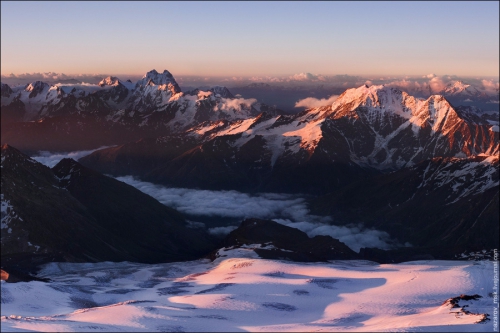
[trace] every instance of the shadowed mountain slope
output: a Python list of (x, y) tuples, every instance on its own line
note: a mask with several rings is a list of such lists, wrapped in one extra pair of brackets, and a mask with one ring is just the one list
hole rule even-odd
[(209, 252), (213, 245), (210, 237), (198, 229), (188, 228), (182, 215), (176, 211), (163, 205), (151, 197), (128, 185), (84, 167), (72, 159), (64, 159), (51, 170), (8, 145), (2, 145), (2, 265), (12, 263), (19, 259), (40, 257), (44, 260), (83, 261), (114, 261), (159, 262), (195, 259)]

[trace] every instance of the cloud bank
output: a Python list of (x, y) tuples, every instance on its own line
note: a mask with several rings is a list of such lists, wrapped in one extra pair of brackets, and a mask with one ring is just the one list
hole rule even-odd
[[(37, 81), (41, 81), (53, 84), (59, 84), (63, 85), (74, 84), (91, 84), (97, 84), (104, 78), (111, 76), (108, 74), (68, 74), (52, 72), (34, 72), (32, 73), (12, 74), (6, 75), (1, 75), (1, 79), (3, 83), (12, 84), (25, 84)], [(140, 79), (143, 76), (135, 75), (118, 75), (130, 79), (134, 82)]]
[[(364, 228), (361, 224), (341, 226), (332, 225), (333, 220), (329, 217), (312, 215), (307, 207), (306, 198), (299, 195), (276, 193), (261, 193), (253, 195), (236, 191), (218, 191), (168, 187), (138, 180), (132, 176), (123, 176), (116, 179), (130, 185), (151, 196), (163, 204), (176, 209), (182, 213), (192, 216), (203, 216), (233, 218), (240, 220), (251, 218), (271, 219), (284, 225), (302, 230), (311, 237), (318, 235), (328, 235), (341, 241), (355, 251), (363, 247), (375, 247), (383, 249), (388, 249), (399, 244), (385, 232), (373, 229)], [(72, 158), (76, 160), (91, 153), (97, 149), (62, 153), (40, 152), (38, 156), (31, 157), (46, 166), (53, 167), (63, 158)], [(236, 225), (218, 226), (207, 229), (210, 234), (221, 237), (236, 229)], [(192, 221), (187, 221), (189, 228), (205, 228), (205, 223)]]
[(249, 108), (254, 104), (257, 103), (257, 99), (253, 98), (248, 99), (242, 98), (228, 99), (230, 98), (221, 98), (221, 102), (213, 108), (216, 110), (230, 110), (232, 109), (238, 112), (242, 112), (242, 107)]
[(367, 247), (385, 249), (389, 249), (395, 246), (402, 246), (398, 242), (392, 239), (388, 233), (380, 230), (364, 228), (362, 224), (352, 224), (344, 226), (339, 226), (321, 223), (307, 222), (294, 222), (289, 220), (277, 219), (273, 220), (277, 222), (290, 227), (296, 228), (306, 233), (310, 238), (319, 235), (326, 235), (338, 239), (352, 249), (357, 252), (363, 247)]
[(330, 105), (339, 97), (338, 95), (334, 95), (326, 99), (318, 99), (313, 97), (309, 97), (298, 101), (295, 105), (295, 108), (302, 107), (308, 108), (312, 108)]
[[(230, 217), (240, 219), (253, 218), (271, 219), (284, 225), (298, 229), (306, 233), (311, 237), (318, 235), (328, 235), (338, 239), (357, 252), (363, 247), (375, 247), (383, 249), (388, 249), (400, 244), (390, 238), (388, 233), (373, 229), (366, 229), (360, 224), (355, 225), (339, 226), (330, 224), (332, 221), (330, 217), (311, 215), (306, 203), (306, 199), (297, 195), (274, 193), (261, 193), (257, 195), (252, 195), (235, 191), (215, 191), (180, 188), (170, 188), (138, 180), (131, 176), (124, 176), (117, 179), (135, 187), (166, 205), (174, 208), (185, 214), (193, 215)], [(217, 236), (223, 236), (234, 230), (237, 226), (226, 226), (207, 229), (210, 233)]]
[(309, 73), (299, 73), (301, 74), (296, 74), (289, 77), (288, 79), (291, 81), (325, 81), (326, 79), (324, 76), (320, 75), (316, 75)]
[(156, 199), (160, 202), (168, 206), (176, 209), (183, 213), (191, 215), (212, 216), (218, 216), (241, 219), (249, 218), (253, 217), (258, 218), (277, 218), (282, 217), (290, 219), (294, 221), (304, 220), (319, 221), (325, 221), (325, 217), (311, 216), (307, 207), (305, 198), (289, 194), (263, 193), (256, 195), (252, 195), (236, 191), (222, 191), (202, 190), (182, 188), (171, 188), (147, 182), (140, 181), (132, 176), (123, 176), (116, 179), (133, 186)]

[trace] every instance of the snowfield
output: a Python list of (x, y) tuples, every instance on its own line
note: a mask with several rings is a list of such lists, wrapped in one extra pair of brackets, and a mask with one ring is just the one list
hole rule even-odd
[[(131, 263), (101, 263), (87, 264), (53, 263), (44, 266), (38, 276), (50, 278), (51, 282), (1, 283), (1, 331), (219, 331), (493, 331), (493, 294), (493, 277), (494, 267), (492, 261), (421, 261), (382, 265), (366, 261), (339, 261), (324, 263), (298, 263), (287, 261), (259, 259), (250, 245), (239, 249), (222, 249), (214, 262), (204, 259), (196, 261), (150, 265)], [(462, 294), (482, 296), (476, 300), (459, 300), (457, 308), (448, 300)], [(488, 313), (490, 320), (483, 320)]]

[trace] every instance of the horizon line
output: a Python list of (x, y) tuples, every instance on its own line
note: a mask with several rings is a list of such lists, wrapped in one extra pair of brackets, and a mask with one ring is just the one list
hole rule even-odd
[[(331, 77), (340, 76), (361, 77), (365, 78), (370, 77), (385, 77), (389, 78), (398, 77), (405, 78), (403, 77), (414, 78), (425, 78), (429, 75), (433, 75), (436, 77), (441, 77), (448, 76), (452, 77), (473, 78), (481, 77), (482, 78), (500, 78), (500, 75), (471, 75), (449, 74), (437, 74), (435, 73), (419, 74), (353, 74), (345, 73), (329, 74), (306, 72), (307, 71), (288, 74), (265, 74), (243, 75), (236, 74), (222, 75), (184, 74), (175, 74), (168, 70), (173, 76), (181, 77), (204, 78), (230, 78), (245, 79), (262, 76), (263, 78), (267, 77), (284, 78), (302, 74), (311, 74), (316, 76)], [(11, 73), (7, 75), (3, 74), (0, 75), (1, 78), (10, 79), (24, 79), (20, 76), (26, 75), (46, 74), (63, 75), (68, 77), (75, 76), (75, 77), (82, 76), (101, 76), (105, 77), (112, 76), (142, 76), (155, 69), (153, 69), (141, 74), (135, 73), (119, 73), (115, 74), (105, 73), (70, 73), (46, 71), (47, 72), (26, 72), (17, 74)], [(157, 71), (161, 74), (164, 71)], [(11, 77), (12, 74), (16, 77)]]

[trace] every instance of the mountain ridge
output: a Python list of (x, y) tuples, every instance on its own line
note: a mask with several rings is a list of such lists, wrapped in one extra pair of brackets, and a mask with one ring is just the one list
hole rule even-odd
[(58, 260), (74, 262), (91, 261), (119, 261), (154, 262), (196, 259), (211, 251), (214, 240), (207, 234), (189, 227), (181, 214), (131, 186), (100, 174), (83, 166), (71, 159), (64, 159), (51, 169), (33, 160), (16, 149), (6, 144), (2, 148), (2, 196), (2, 266), (15, 265), (26, 260), (30, 263), (35, 259), (45, 261)]
[[(417, 99), (395, 88), (381, 86), (363, 87), (348, 90), (331, 105), (309, 109), (295, 115), (275, 115), (264, 112), (246, 118), (229, 120), (206, 120), (186, 130), (144, 141), (127, 143), (119, 148), (98, 151), (82, 159), (83, 163), (102, 172), (117, 175), (133, 174), (149, 181), (178, 186), (215, 188), (210, 183), (234, 182), (236, 189), (245, 190), (299, 191), (310, 181), (313, 186), (305, 191), (313, 193), (323, 186), (322, 193), (335, 188), (334, 182), (340, 183), (340, 169), (351, 177), (363, 177), (374, 172), (388, 172), (411, 166), (434, 157), (452, 157), (463, 158), (484, 154), (494, 156), (499, 151), (498, 133), (488, 120), (475, 113), (473, 109), (455, 109), (444, 97), (436, 95), (424, 100)], [(294, 189), (282, 187), (287, 177), (299, 181), (314, 169), (322, 170), (316, 179), (309, 179)], [(125, 159), (127, 166), (112, 157), (119, 149), (133, 151), (140, 145), (143, 153), (137, 151)], [(129, 166), (141, 164), (140, 158), (149, 156), (137, 170)], [(337, 175), (330, 173), (336, 166), (340, 168)], [(182, 149), (176, 151), (169, 146), (178, 147), (181, 142)], [(249, 183), (263, 185), (252, 188)], [(221, 185), (219, 189), (229, 189)], [(227, 173), (226, 177), (218, 176)]]

